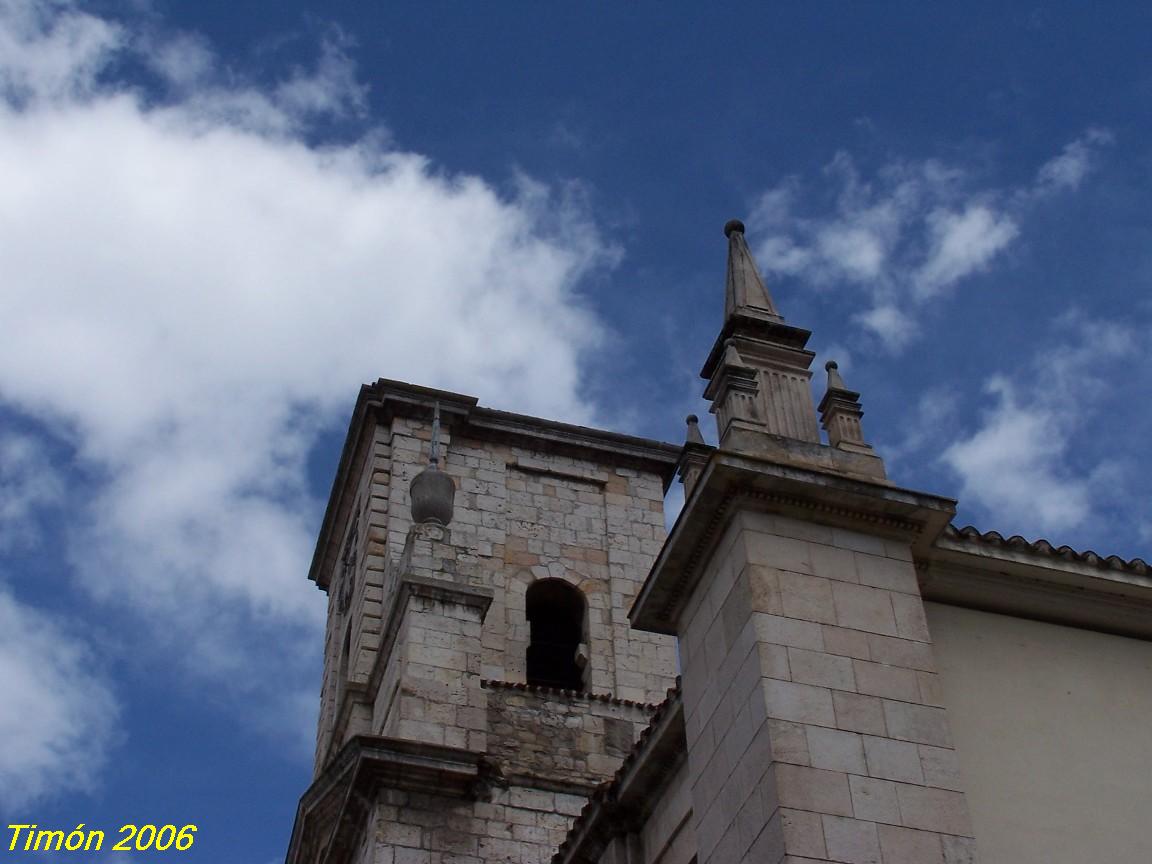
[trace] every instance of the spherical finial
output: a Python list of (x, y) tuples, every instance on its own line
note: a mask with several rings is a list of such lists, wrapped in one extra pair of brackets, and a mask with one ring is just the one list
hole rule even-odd
[(730, 237), (733, 232), (744, 234), (745, 232), (745, 227), (743, 222), (738, 219), (732, 219), (727, 222), (724, 227), (724, 233), (726, 237)]
[(836, 361), (832, 360), (826, 361), (825, 367), (826, 371), (838, 369), (838, 365)]
[(411, 482), (409, 490), (412, 518), (415, 523), (434, 523), (445, 527), (452, 521), (454, 505), (455, 486), (450, 476), (434, 465), (430, 465), (417, 475)]
[(687, 430), (686, 443), (693, 445), (704, 445), (705, 443), (702, 433), (698, 425), (698, 417), (694, 414), (689, 414), (686, 418)]

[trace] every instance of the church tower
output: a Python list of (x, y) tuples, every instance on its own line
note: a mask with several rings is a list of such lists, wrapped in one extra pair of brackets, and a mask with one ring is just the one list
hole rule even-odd
[(381, 379), (360, 391), (309, 575), (329, 599), (314, 781), (300, 801), (287, 864), (542, 864), (550, 859), (592, 791), (616, 771), (676, 679), (675, 639), (632, 629), (626, 615), (665, 538), (663, 500), (680, 452), (672, 445), (483, 408), (471, 397)]

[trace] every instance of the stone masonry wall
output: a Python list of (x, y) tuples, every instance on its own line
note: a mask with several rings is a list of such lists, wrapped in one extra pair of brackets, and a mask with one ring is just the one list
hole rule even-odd
[(930, 640), (909, 548), (899, 542), (770, 515), (745, 512), (736, 516), (709, 564), (681, 620), (684, 706), (700, 862), (867, 862), (875, 864), (972, 864), (975, 852), (956, 760), (934, 670)]
[(545, 864), (562, 841), (573, 819), (586, 802), (582, 796), (513, 786), (494, 789), (488, 801), (471, 801), (393, 790), (381, 791), (365, 832), (355, 864)]
[[(457, 483), (455, 513), (446, 543), (454, 550), (429, 566), (429, 573), (443, 572), (444, 559), (453, 558), (457, 578), (496, 593), (484, 625), (484, 677), (523, 682), (528, 633), (524, 612), (524, 594), (533, 580), (550, 577), (567, 580), (581, 589), (588, 602), (587, 628), (591, 690), (641, 702), (659, 702), (676, 675), (674, 639), (630, 630), (627, 611), (664, 539), (661, 478), (576, 457), (462, 437), (443, 430), (444, 469)], [(426, 424), (396, 417), (390, 431), (390, 471), (377, 471), (371, 499), (387, 501), (387, 544), (394, 557), (399, 558), (411, 520), (408, 493), (409, 481), (426, 465), (430, 430)]]
[[(674, 639), (630, 630), (627, 611), (664, 539), (661, 480), (656, 475), (531, 448), (458, 437), (446, 423), (441, 436), (443, 467), (457, 485), (454, 519), (442, 544), (426, 544), (412, 562), (414, 569), (433, 578), (451, 579), (493, 590), (495, 597), (483, 625), (483, 676), (490, 679), (524, 682), (528, 631), (523, 597), (533, 580), (549, 577), (563, 579), (579, 587), (587, 601), (588, 687), (638, 702), (659, 702), (676, 674)], [(368, 685), (382, 639), (387, 595), (397, 576), (390, 571), (403, 553), (411, 518), (408, 490), (412, 478), (427, 465), (431, 430), (428, 420), (397, 417), (377, 427), (358, 464), (356, 500), (344, 540), (352, 549), (350, 569), (339, 566), (331, 581), (320, 718), (317, 735), (317, 772), (351, 735), (383, 727), (383, 718), (340, 710), (337, 703), (348, 684)], [(343, 658), (346, 633), (349, 637), (349, 657)], [(342, 608), (341, 593), (347, 590), (347, 608)], [(367, 694), (380, 708), (379, 694)]]
[(528, 691), (488, 685), (488, 706), (489, 754), (498, 760), (507, 774), (586, 785), (589, 789), (614, 774), (649, 721), (654, 706), (606, 701), (558, 691)]

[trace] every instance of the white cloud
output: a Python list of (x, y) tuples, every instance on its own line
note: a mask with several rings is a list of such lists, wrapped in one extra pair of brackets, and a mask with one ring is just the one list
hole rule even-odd
[(985, 204), (969, 204), (962, 210), (937, 209), (928, 214), (929, 252), (913, 283), (915, 295), (919, 299), (929, 299), (969, 275), (986, 269), (994, 256), (1008, 246), (1018, 235), (1019, 229), (1011, 217)]
[(63, 493), (63, 483), (59, 473), (51, 464), (41, 442), (28, 435), (5, 433), (0, 435), (0, 550), (31, 545), (40, 536), (36, 518), (39, 511), (60, 501)]
[(882, 303), (854, 316), (854, 320), (878, 338), (893, 350), (898, 350), (913, 342), (917, 334), (917, 325), (914, 319), (895, 305), (890, 303)]
[(1034, 191), (1040, 194), (1049, 194), (1078, 187), (1097, 161), (1099, 149), (1113, 142), (1114, 136), (1107, 130), (1095, 128), (1088, 130), (1084, 135), (1066, 145), (1060, 154), (1043, 165), (1038, 172)]
[(959, 405), (958, 394), (946, 385), (926, 391), (920, 395), (914, 408), (900, 423), (901, 437), (894, 442), (883, 442), (880, 449), (891, 474), (897, 473), (905, 460), (928, 449), (938, 447), (941, 440), (946, 440), (947, 429), (953, 428)]
[[(447, 173), (417, 154), (390, 149), (374, 134), (354, 144), (309, 146), (303, 134), (320, 115), (360, 110), (364, 97), (336, 43), (327, 48), (318, 68), (269, 86), (230, 85), (206, 45), (186, 35), (169, 44), (139, 39), (68, 4), (0, 1), (0, 177), (0, 233), (5, 239), (4, 290), (0, 295), (0, 401), (67, 443), (87, 479), (67, 536), (77, 577), (93, 596), (126, 608), (179, 651), (189, 669), (293, 706), (295, 682), (314, 683), (299, 658), (315, 648), (323, 604), (306, 577), (318, 505), (307, 488), (304, 462), (321, 428), (342, 423), (361, 383), (383, 375), (482, 394), (488, 404), (577, 421), (595, 420), (580, 392), (583, 364), (605, 336), (601, 324), (574, 291), (583, 275), (614, 260), (571, 188), (557, 190), (523, 179), (506, 195), (477, 177)], [(142, 50), (166, 71), (172, 92), (160, 102), (94, 76), (122, 51)]]
[(0, 96), (20, 104), (30, 101), (74, 98), (91, 91), (95, 84), (96, 76), (122, 44), (122, 34), (119, 28), (95, 17), (75, 12), (67, 2), (35, 2), (31, 0), (0, 0)]
[(67, 629), (48, 616), (16, 601), (9, 593), (0, 588), (0, 690), (3, 694), (0, 712), (0, 807), (14, 812), (59, 791), (91, 788), (105, 762), (118, 714), (115, 699), (104, 680), (92, 672), (93, 660), (87, 648)]
[(1011, 384), (1004, 378), (994, 377), (986, 389), (997, 398), (997, 405), (985, 415), (980, 429), (967, 438), (954, 443), (944, 451), (942, 459), (961, 477), (961, 499), (977, 503), (1012, 525), (1034, 525), (1045, 531), (1062, 531), (1080, 525), (1091, 512), (1089, 489), (1085, 480), (1075, 476), (1062, 465), (1069, 444), (1065, 420), (1051, 408), (1039, 404), (1021, 405)]
[(1112, 139), (1107, 131), (1092, 129), (1065, 147), (1061, 154), (1041, 167), (1033, 184), (1016, 190), (973, 189), (973, 179), (964, 169), (934, 160), (888, 163), (866, 181), (848, 153), (838, 153), (824, 172), (836, 202), (826, 213), (806, 216), (800, 180), (791, 176), (762, 195), (750, 219), (753, 229), (764, 234), (756, 245), (759, 261), (769, 273), (796, 278), (819, 290), (834, 286), (855, 289), (844, 302), (865, 306), (852, 317), (893, 353), (904, 349), (919, 336), (919, 317), (927, 303), (941, 299), (960, 282), (991, 267), (1017, 239), (1029, 207), (1056, 192), (1075, 189), (1091, 169), (1100, 148)]
[(1102, 417), (1115, 416), (1108, 403), (1148, 389), (1147, 372), (1129, 361), (1141, 356), (1142, 347), (1137, 328), (1127, 324), (1061, 315), (1049, 341), (1059, 347), (1040, 351), (1024, 369), (990, 378), (985, 389), (995, 400), (975, 429), (957, 434), (948, 414), (927, 425), (936, 441), (945, 442), (940, 459), (959, 477), (961, 504), (985, 511), (1012, 532), (1057, 533), (1107, 522), (1129, 525), (1138, 533), (1147, 514), (1142, 512), (1144, 496), (1140, 488), (1146, 469), (1108, 444), (1100, 426)]

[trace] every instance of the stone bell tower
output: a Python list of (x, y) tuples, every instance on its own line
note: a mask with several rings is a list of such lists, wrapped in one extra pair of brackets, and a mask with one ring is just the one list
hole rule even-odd
[(300, 801), (287, 859), (288, 864), (533, 864), (548, 861), (591, 791), (615, 772), (676, 677), (674, 638), (630, 629), (627, 612), (664, 539), (663, 496), (676, 467), (679, 447), (485, 408), (471, 397), (381, 379), (360, 391), (309, 574), (329, 601), (314, 781)]
[(719, 447), (708, 447), (691, 419), (679, 467), (687, 501), (630, 614), (634, 627), (679, 637), (684, 725), (693, 826), (698, 864), (856, 862), (882, 864), (969, 864), (975, 860), (968, 815), (941, 693), (912, 551), (925, 551), (949, 523), (955, 501), (893, 486), (862, 432), (859, 394), (848, 389), (833, 362), (819, 412), (829, 443), (821, 442), (810, 386), (809, 332), (786, 323), (775, 307), (749, 253), (740, 221), (724, 226), (729, 243), (725, 321), (701, 372), (718, 426)]

